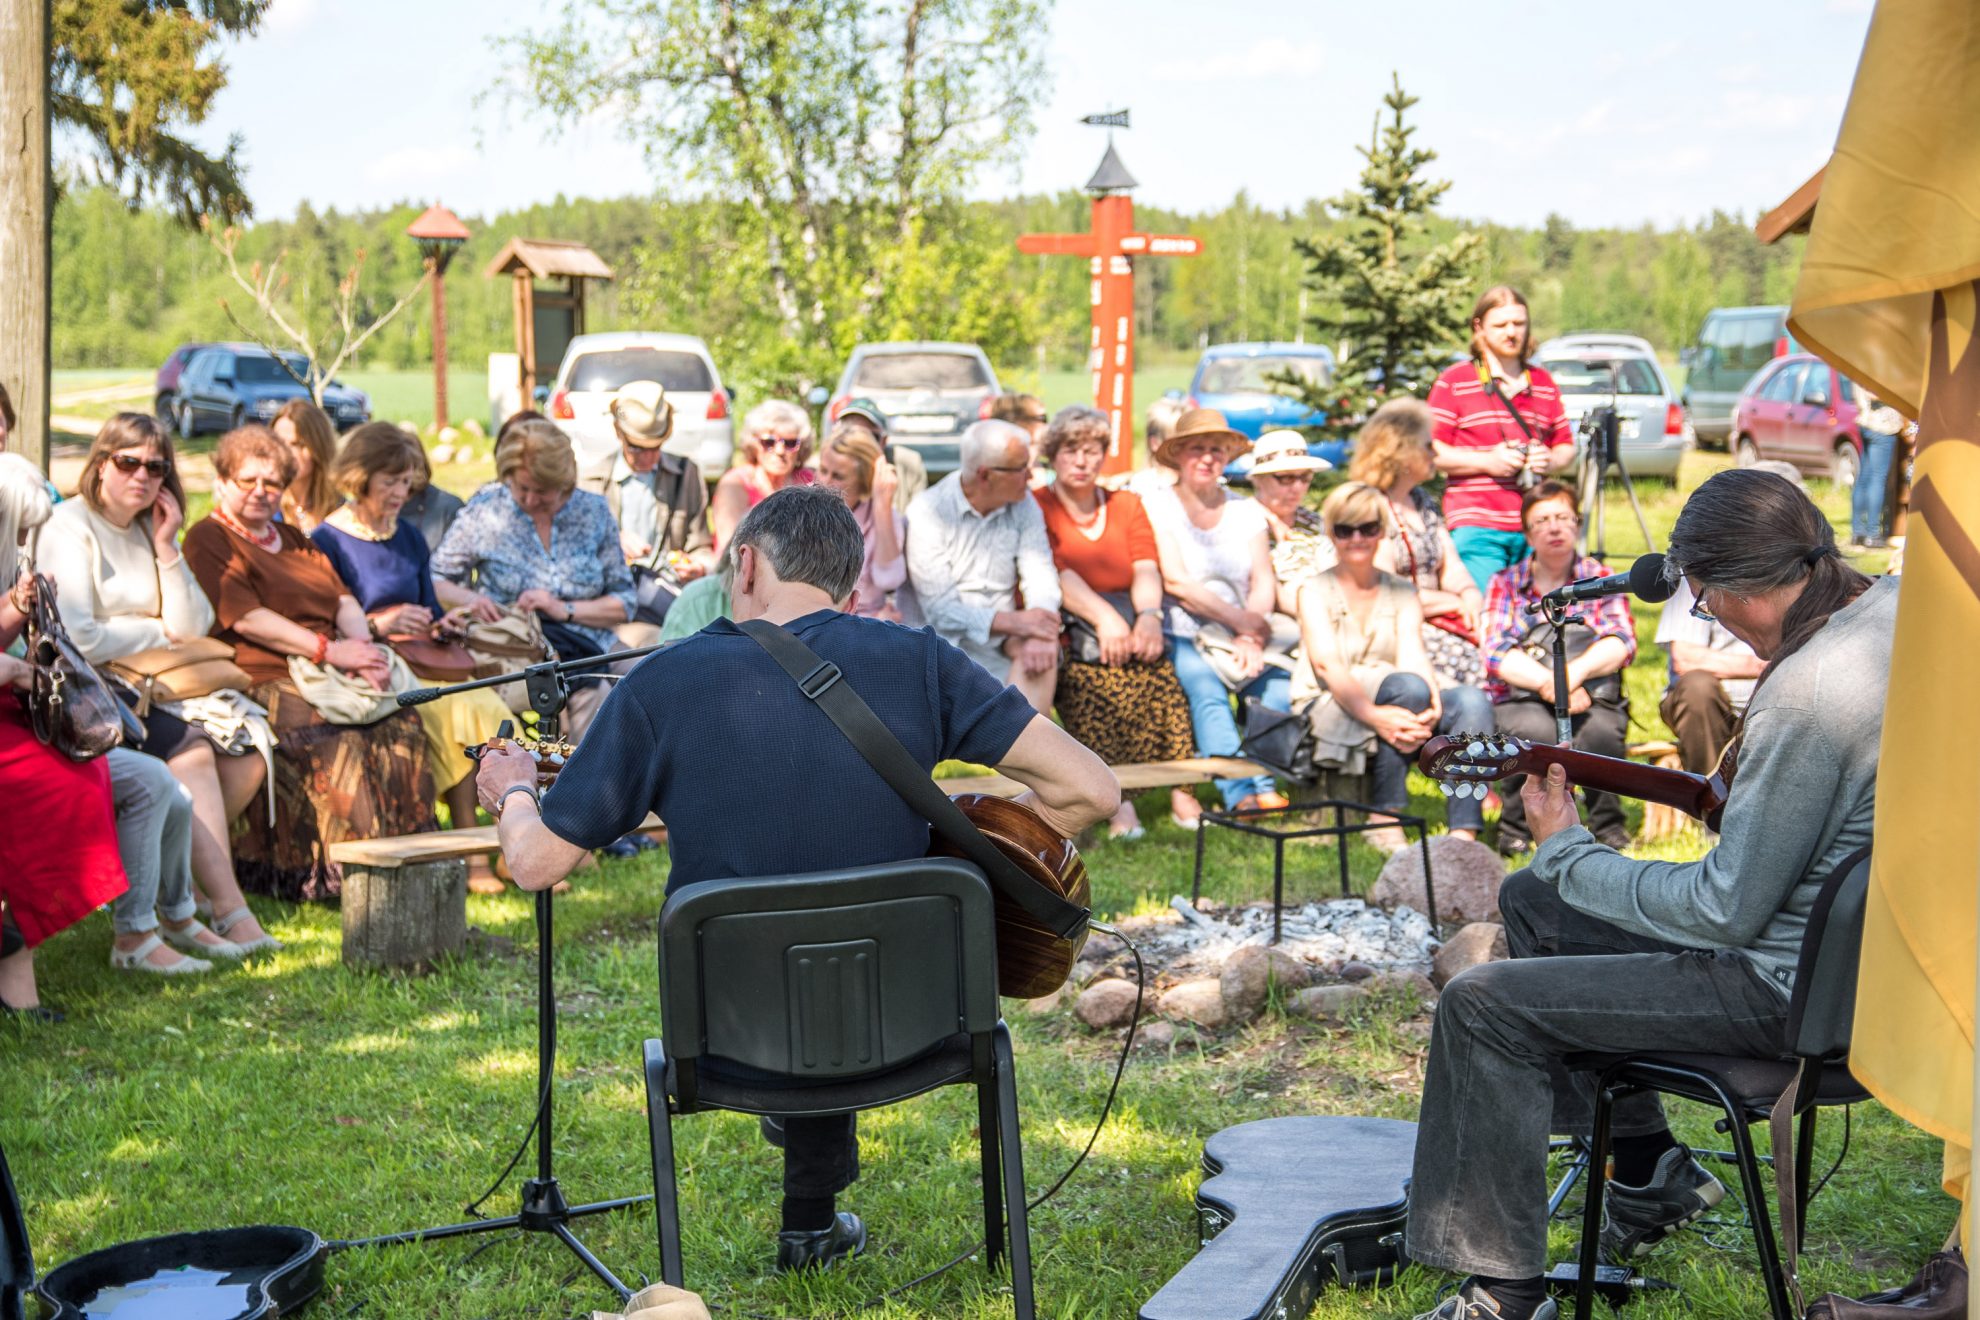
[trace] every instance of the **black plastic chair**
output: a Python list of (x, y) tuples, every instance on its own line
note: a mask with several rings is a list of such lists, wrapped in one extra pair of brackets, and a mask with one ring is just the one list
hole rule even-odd
[[(716, 1108), (764, 1116), (839, 1114), (882, 1107), (952, 1083), (977, 1087), (986, 1264), (994, 1271), (1008, 1239), (1016, 1314), (1022, 1320), (1035, 1316), (1012, 1047), (998, 1012), (994, 903), (982, 872), (963, 860), (930, 858), (843, 871), (705, 882), (687, 886), (666, 900), (660, 919), (662, 1037), (645, 1043), (645, 1069), (662, 1278), (684, 1286), (672, 1130), (673, 1117)], [(775, 1076), (773, 1083), (739, 1084), (702, 1065), (709, 1055)]]
[[(1793, 1218), (1782, 1220), (1796, 1254), (1801, 1248), (1810, 1197), (1816, 1117), (1820, 1107), (1852, 1105), (1872, 1098), (1847, 1070), (1871, 854), (1867, 847), (1845, 861), (1823, 881), (1804, 936), (1784, 1034), (1783, 1056), (1771, 1059), (1672, 1052), (1571, 1055), (1565, 1062), (1569, 1069), (1599, 1073), (1576, 1291), (1577, 1320), (1592, 1320), (1599, 1234), (1614, 1101), (1622, 1095), (1650, 1090), (1720, 1107), (1733, 1147), (1771, 1312), (1775, 1320), (1796, 1320), (1798, 1286), (1783, 1265), (1749, 1125), (1769, 1120), (1784, 1096), (1800, 1082), (1793, 1110), (1799, 1120), (1793, 1144)], [(1787, 1154), (1775, 1140), (1775, 1163)]]

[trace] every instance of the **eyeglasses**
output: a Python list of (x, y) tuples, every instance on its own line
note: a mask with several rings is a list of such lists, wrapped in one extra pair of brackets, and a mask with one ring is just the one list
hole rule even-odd
[(1707, 609), (1704, 603), (1704, 594), (1705, 588), (1699, 588), (1694, 595), (1694, 599), (1689, 612), (1693, 618), (1710, 623), (1717, 623), (1718, 619), (1714, 613)]
[(1345, 540), (1357, 538), (1375, 539), (1384, 533), (1384, 522), (1378, 520), (1352, 525), (1336, 523), (1332, 525), (1332, 535), (1338, 539)]
[(803, 437), (793, 436), (758, 436), (757, 440), (758, 446), (780, 447), (788, 451), (795, 451), (801, 448), (804, 443)]
[(171, 472), (171, 464), (162, 458), (143, 459), (127, 454), (114, 454), (109, 456), (111, 462), (118, 471), (128, 476), (136, 474), (141, 471), (151, 477), (161, 479)]
[(1573, 527), (1578, 525), (1579, 520), (1577, 515), (1571, 514), (1556, 514), (1539, 517), (1532, 520), (1529, 525), (1530, 529), (1535, 530), (1554, 526)]
[(255, 478), (236, 478), (229, 478), (241, 491), (251, 493), (258, 488), (264, 492), (278, 494), (286, 490), (286, 484), (278, 478), (269, 477)]
[(1014, 473), (1027, 473), (1031, 471), (1031, 467), (1028, 463), (1012, 466), (987, 465), (983, 470), (993, 472), (1009, 474)]

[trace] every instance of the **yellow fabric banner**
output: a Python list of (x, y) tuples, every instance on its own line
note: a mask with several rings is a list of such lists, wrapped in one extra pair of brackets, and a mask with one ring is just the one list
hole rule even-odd
[(1980, 342), (1975, 341), (1976, 279), (1980, 279), (1980, 9), (1967, 0), (1885, 0), (1873, 18), (1836, 149), (1823, 182), (1789, 322), (1795, 337), (1920, 423), (1892, 673), (1882, 735), (1873, 865), (1851, 1059), (1854, 1073), (1893, 1111), (1946, 1142), (1945, 1188), (1966, 1199), (1975, 1086), (1976, 919), (1980, 909), (1980, 785), (1967, 733), (1980, 725)]

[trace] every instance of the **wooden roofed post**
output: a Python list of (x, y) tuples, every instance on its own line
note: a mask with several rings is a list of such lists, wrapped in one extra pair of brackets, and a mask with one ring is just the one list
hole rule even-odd
[[(537, 361), (536, 314), (539, 304), (546, 307), (561, 306), (571, 309), (574, 335), (584, 332), (584, 280), (592, 279), (614, 280), (614, 271), (593, 251), (577, 241), (519, 238), (512, 238), (483, 271), (486, 279), (508, 274), (513, 282), (512, 314), (514, 318), (520, 400), (525, 409), (533, 406), (534, 391), (540, 378), (555, 369), (557, 364)], [(546, 292), (540, 300), (535, 282), (559, 278), (567, 280), (564, 292)]]
[(0, 447), (23, 453), (46, 472), (49, 463), (51, 150), (49, 95), (50, 30), (48, 0), (8, 0), (0, 6), (0, 121), (7, 129), (0, 141), (0, 382), (9, 394), (16, 417), (16, 431)]

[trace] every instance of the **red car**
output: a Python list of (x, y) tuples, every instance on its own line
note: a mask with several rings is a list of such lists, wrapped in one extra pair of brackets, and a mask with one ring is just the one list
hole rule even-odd
[(1730, 432), (1735, 461), (1742, 467), (1764, 460), (1785, 460), (1806, 475), (1829, 477), (1845, 488), (1853, 484), (1861, 464), (1862, 445), (1852, 384), (1830, 365), (1811, 354), (1801, 353), (1778, 358), (1754, 376), (1733, 407)]

